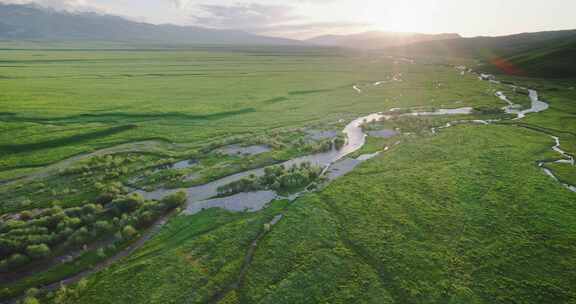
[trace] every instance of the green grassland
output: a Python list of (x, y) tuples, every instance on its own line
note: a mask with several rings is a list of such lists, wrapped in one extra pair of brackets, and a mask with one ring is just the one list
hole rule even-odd
[[(443, 131), (441, 135), (401, 145), (365, 164), (317, 195), (296, 202), (286, 214), (287, 220), (279, 225), (261, 245), (248, 275), (245, 292), (251, 303), (290, 303), (319, 302), (344, 303), (352, 299), (365, 303), (570, 303), (576, 299), (573, 288), (576, 273), (571, 265), (575, 256), (574, 238), (575, 194), (569, 192), (541, 172), (534, 164), (548, 143), (546, 138), (535, 132), (502, 126), (461, 126)], [(364, 267), (370, 270), (356, 272)]]
[[(367, 163), (321, 192), (298, 200), (283, 211), (284, 217), (260, 243), (242, 284), (232, 292), (239, 303), (346, 303), (350, 301), (373, 303), (568, 303), (576, 299), (572, 286), (576, 279), (573, 265), (576, 254), (574, 239), (576, 214), (575, 195), (542, 173), (534, 163), (546, 154), (551, 142), (539, 132), (508, 126), (459, 126), (443, 131), (439, 136), (428, 136), (402, 144)], [(202, 303), (220, 293), (238, 277), (240, 261), (263, 221), (252, 228), (244, 227), (245, 218), (268, 218), (279, 210), (273, 207), (255, 214), (234, 215), (242, 221), (221, 225), (222, 216), (208, 213), (176, 219), (152, 241), (132, 257), (89, 279), (88, 287), (76, 301), (80, 303), (129, 303), (134, 302), (161, 303), (167, 299), (176, 303), (192, 302)], [(219, 226), (200, 235), (191, 225), (201, 225), (206, 221)], [(203, 273), (211, 274), (208, 279), (196, 281)], [(205, 246), (214, 248), (206, 253)]]
[[(382, 55), (359, 55), (331, 49), (299, 48), (190, 48), (171, 49), (102, 47), (87, 49), (33, 46), (24, 49), (8, 44), (2, 50), (2, 62), (0, 104), (2, 108), (0, 115), (0, 180), (6, 181), (27, 176), (47, 177), (46, 168), (54, 168), (50, 173), (56, 173), (71, 165), (66, 159), (94, 153), (122, 144), (138, 146), (121, 150), (125, 152), (147, 153), (148, 160), (128, 168), (126, 177), (138, 177), (159, 160), (200, 158), (199, 179), (194, 182), (205, 182), (217, 177), (310, 152), (281, 145), (270, 153), (251, 159), (226, 159), (208, 152), (214, 147), (233, 141), (249, 142), (260, 136), (267, 142), (279, 136), (280, 143), (286, 143), (295, 128), (332, 124), (343, 118), (350, 119), (362, 113), (381, 111), (394, 107), (457, 107), (475, 105), (501, 105), (493, 98), (489, 84), (479, 81), (471, 75), (461, 76), (450, 67), (431, 64), (398, 64)], [(34, 206), (45, 206), (55, 199), (76, 204), (94, 196), (95, 189), (90, 189), (91, 182), (79, 182), (75, 175), (59, 179), (25, 179), (19, 183), (10, 183), (0, 190), (8, 194), (2, 207), (6, 211), (21, 209), (21, 202), (34, 201)], [(393, 82), (377, 87), (372, 84), (401, 73), (403, 82)], [(31, 196), (29, 189), (48, 189), (57, 194)], [(161, 182), (178, 186), (171, 176), (163, 176)], [(363, 89), (361, 95), (351, 88), (356, 83)], [(65, 198), (71, 190), (79, 194), (69, 199)], [(150, 177), (152, 183), (158, 184), (156, 177)]]
[[(551, 104), (549, 109), (537, 115), (530, 115), (521, 121), (518, 125), (535, 130), (560, 138), (561, 148), (572, 156), (576, 155), (576, 82), (574, 79), (550, 80), (534, 78), (524, 78), (504, 76), (509, 81), (523, 84), (530, 87), (537, 88), (541, 99)], [(562, 176), (562, 180), (573, 185), (575, 181), (573, 176), (576, 175), (576, 167), (550, 164)], [(558, 153), (556, 156), (552, 155), (543, 160), (558, 159)]]
[(165, 303), (167, 299), (173, 302), (187, 302), (205, 303), (214, 296), (215, 292), (223, 289), (234, 282), (241, 267), (248, 247), (252, 241), (264, 228), (264, 224), (268, 222), (286, 206), (287, 201), (277, 201), (264, 211), (254, 214), (232, 213), (216, 209), (211, 209), (192, 216), (180, 216), (174, 219), (152, 240), (136, 253), (124, 261), (94, 276), (89, 282), (87, 291), (75, 303), (108, 303), (112, 302), (133, 303)]
[[(403, 133), (387, 139), (368, 137), (366, 146), (352, 156), (381, 151), (386, 146), (391, 148), (316, 193), (307, 194), (293, 202), (276, 201), (263, 211), (233, 213), (218, 209), (174, 217), (151, 239), (132, 254), (71, 287), (42, 297), (42, 303), (553, 303), (576, 303), (576, 242), (576, 195), (543, 173), (536, 162), (560, 158), (549, 135), (559, 136), (563, 150), (576, 155), (576, 81), (505, 77), (506, 81), (537, 89), (552, 108), (517, 121), (506, 120), (493, 125), (463, 124), (433, 134), (430, 129), (454, 120), (511, 118), (503, 113), (482, 113), (444, 117), (401, 117), (365, 126), (371, 129), (399, 129)], [(18, 211), (52, 207), (73, 208), (98, 201), (104, 193), (118, 195), (131, 191), (122, 186), (146, 188), (192, 186), (226, 175), (312, 153), (322, 147), (322, 142), (308, 143), (305, 129), (338, 130), (358, 115), (398, 108), (438, 109), (470, 106), (479, 109), (495, 109), (506, 105), (493, 94), (499, 89), (522, 107), (530, 105), (526, 95), (480, 80), (473, 74), (462, 75), (445, 61), (417, 60), (417, 64), (398, 63), (380, 53), (361, 54), (326, 48), (185, 47), (173, 48), (153, 46), (0, 43), (0, 169), (1, 217)], [(0, 286), (1, 291), (10, 295), (90, 268), (102, 258), (89, 251), (75, 263), (59, 265), (23, 280)], [(270, 146), (271, 151), (248, 157), (218, 154), (217, 149), (230, 144)], [(575, 167), (564, 164), (546, 164), (566, 183), (574, 180)], [(160, 166), (191, 158), (199, 163), (191, 168), (158, 170)], [(373, 85), (397, 74), (402, 80)], [(267, 225), (279, 213), (284, 216), (274, 227)]]
[[(312, 121), (335, 119), (345, 113), (361, 113), (393, 107), (426, 105), (433, 106), (450, 105), (459, 100), (465, 104), (493, 103), (492, 99), (484, 94), (485, 88), (472, 78), (464, 80), (447, 68), (439, 66), (409, 65), (393, 65), (392, 61), (371, 57), (353, 56), (329, 49), (249, 50), (184, 50), (169, 51), (105, 50), (27, 50), (2, 50), (0, 85), (3, 89), (0, 97), (2, 128), (0, 135), (2, 159), (0, 173), (4, 178), (17, 177), (20, 170), (46, 165), (74, 155), (122, 143), (153, 139), (199, 146), (215, 140), (278, 128), (300, 126)], [(389, 84), (386, 88), (372, 89), (361, 95), (352, 90), (351, 85), (376, 82), (396, 72), (403, 72), (403, 82)], [(431, 90), (433, 81), (444, 82), (443, 88)]]

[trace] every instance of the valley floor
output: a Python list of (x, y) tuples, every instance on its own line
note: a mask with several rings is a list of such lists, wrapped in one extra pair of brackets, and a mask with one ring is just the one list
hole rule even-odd
[[(46, 303), (567, 303), (576, 303), (576, 194), (562, 184), (576, 185), (574, 162), (553, 162), (576, 154), (576, 93), (573, 80), (502, 78), (506, 81), (536, 89), (551, 108), (518, 120), (498, 110), (507, 105), (494, 94), (503, 91), (512, 102), (528, 108), (530, 101), (524, 91), (511, 90), (507, 84), (482, 81), (473, 73), (462, 73), (453, 66), (424, 61), (400, 62), (381, 55), (342, 54), (333, 50), (245, 50), (207, 52), (188, 50), (179, 52), (49, 51), (41, 61), (35, 51), (5, 51), (12, 67), (0, 81), (8, 93), (0, 93), (2, 129), (0, 133), (2, 192), (0, 239), (4, 245), (0, 276), (44, 268), (37, 273), (15, 281), (0, 280), (0, 297), (6, 300), (86, 270), (113, 257), (152, 229), (151, 238), (112, 264), (70, 285), (36, 296)], [(351, 119), (371, 112), (429, 111), (473, 107), (472, 114), (420, 116), (407, 115), (365, 124), (364, 129), (375, 131), (360, 151), (348, 156), (348, 160), (367, 153), (381, 152), (345, 175), (292, 201), (281, 197), (257, 212), (233, 212), (213, 207), (195, 214), (177, 213), (182, 202), (152, 202), (124, 195), (138, 189), (187, 188), (233, 174), (321, 151)], [(96, 241), (111, 245), (104, 248), (84, 250), (78, 258), (44, 267), (40, 260), (5, 271), (14, 254), (35, 256), (18, 244), (48, 243), (52, 258)], [(449, 121), (476, 119), (495, 123), (464, 123), (441, 129)], [(564, 156), (551, 148), (557, 144), (551, 136), (558, 136)], [(61, 214), (64, 225), (44, 223)], [(255, 153), (224, 153), (242, 147)], [(539, 164), (551, 170), (558, 181), (545, 174)], [(163, 227), (150, 224), (163, 218), (169, 219)], [(57, 245), (54, 235), (64, 238), (66, 246)], [(23, 209), (32, 213), (29, 220), (22, 219)], [(73, 87), (66, 87), (65, 77), (73, 79)], [(111, 195), (110, 201), (100, 204), (104, 195)]]

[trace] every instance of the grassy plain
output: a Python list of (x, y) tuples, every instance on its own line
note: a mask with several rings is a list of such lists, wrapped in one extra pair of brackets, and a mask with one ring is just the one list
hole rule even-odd
[(365, 164), (318, 194), (296, 202), (286, 214), (287, 220), (279, 225), (261, 245), (248, 276), (245, 292), (251, 303), (289, 303), (293, 300), (302, 303), (307, 299), (313, 302), (344, 303), (351, 300), (367, 303), (568, 303), (576, 298), (572, 287), (576, 277), (572, 264), (576, 255), (574, 240), (575, 194), (568, 191), (543, 174), (534, 164), (549, 143), (546, 137), (532, 131), (502, 126), (459, 126), (444, 131), (438, 136), (405, 143)]
[[(120, 143), (154, 139), (197, 145), (239, 134), (245, 135), (275, 128), (300, 126), (311, 121), (330, 120), (348, 113), (361, 113), (389, 107), (454, 105), (457, 100), (463, 105), (493, 102), (490, 96), (484, 96), (485, 86), (472, 79), (455, 83), (459, 76), (445, 67), (416, 65), (394, 65), (393, 61), (373, 56), (354, 56), (330, 49), (215, 49), (209, 51), (189, 49), (169, 50), (2, 50), (2, 72), (0, 82), (3, 90), (0, 96), (2, 127), (0, 135), (0, 150), (3, 154), (0, 170), (8, 178), (11, 171), (49, 164), (76, 154)], [(355, 84), (370, 84), (395, 74), (402, 73), (403, 82), (391, 83), (381, 88), (367, 88), (365, 94), (359, 94), (351, 88)], [(441, 89), (432, 90), (434, 80), (445, 83)]]
[[(560, 158), (551, 149), (553, 141), (548, 135), (560, 136), (563, 149), (575, 154), (574, 81), (552, 82), (547, 80), (508, 78), (514, 82), (539, 89), (552, 108), (547, 112), (531, 115), (522, 120), (494, 125), (461, 125), (432, 134), (429, 129), (455, 119), (495, 119), (495, 114), (391, 120), (380, 126), (409, 132), (389, 139), (370, 138), (361, 153), (371, 153), (401, 142), (318, 193), (308, 194), (291, 204), (279, 200), (263, 211), (252, 213), (232, 213), (213, 209), (191, 216), (176, 216), (145, 246), (107, 269), (88, 277), (87, 284), (65, 300), (72, 303), (214, 303), (303, 303), (576, 303), (575, 284), (576, 195), (552, 180), (535, 165), (538, 160)], [(2, 44), (0, 66), (0, 180), (29, 177), (0, 187), (3, 198), (0, 215), (24, 209), (83, 205), (99, 195), (97, 184), (125, 183), (164, 164), (186, 159), (200, 160), (198, 167), (150, 174), (147, 186), (165, 183), (192, 185), (241, 170), (307, 153), (297, 148), (305, 128), (340, 130), (344, 122), (363, 114), (402, 108), (500, 107), (505, 104), (494, 96), (495, 87), (471, 74), (461, 75), (452, 67), (422, 60), (410, 65), (377, 53), (363, 54), (318, 48), (171, 48), (95, 45), (90, 48), (61, 45), (54, 46)], [(213, 150), (229, 143), (257, 144), (261, 137), (273, 150), (254, 157), (221, 156)], [(44, 273), (13, 285), (22, 290), (47, 277), (56, 278), (74, 272), (67, 268)], [(112, 158), (84, 159), (77, 163), (65, 159), (104, 151), (116, 155)], [(268, 231), (258, 245), (246, 270), (243, 266), (252, 243), (263, 231)], [(265, 224), (280, 213), (285, 217), (272, 229)], [(563, 167), (558, 173), (570, 180), (575, 167)], [(199, 179), (182, 182), (183, 175), (199, 173)], [(520, 93), (513, 101), (528, 105)], [(58, 303), (52, 294), (44, 301)]]
[[(206, 149), (233, 140), (247, 141), (257, 136), (272, 137), (271, 133), (288, 132), (299, 127), (337, 122), (341, 118), (348, 119), (363, 113), (386, 110), (393, 107), (453, 107), (497, 104), (489, 90), (489, 85), (469, 76), (460, 76), (451, 68), (440, 65), (415, 65), (399, 63), (382, 55), (362, 55), (330, 49), (302, 48), (198, 48), (161, 49), (150, 47), (137, 49), (106, 46), (80, 49), (76, 46), (47, 48), (42, 45), (23, 46), (7, 44), (2, 47), (2, 60), (0, 104), (2, 108), (0, 115), (0, 179), (6, 181), (25, 176), (34, 176), (51, 165), (56, 171), (71, 164), (58, 164), (65, 159), (126, 143), (135, 145), (144, 142), (141, 146), (122, 149), (126, 152), (154, 152), (140, 167), (131, 168), (127, 175), (133, 177), (159, 160), (168, 158), (183, 159), (187, 157), (206, 158), (200, 182), (250, 166), (245, 159), (226, 164), (221, 157), (216, 163)], [(61, 183), (57, 180), (11, 183), (3, 189), (8, 195), (6, 204), (12, 207), (5, 211), (18, 209), (20, 202), (32, 200), (29, 189), (51, 189), (57, 200), (63, 200), (69, 191), (83, 194), (72, 201), (77, 202), (90, 198), (89, 184), (77, 185), (74, 177)], [(286, 159), (302, 151), (275, 149), (270, 155), (254, 160), (251, 166)], [(402, 81), (392, 81), (380, 86), (373, 86), (375, 82), (389, 79), (397, 74)], [(46, 198), (35, 200), (34, 206), (50, 203)], [(351, 87), (356, 84), (362, 89), (361, 95)]]
[[(319, 193), (309, 195), (285, 207), (284, 217), (260, 243), (242, 284), (233, 291), (238, 303), (346, 303), (352, 301), (367, 303), (571, 303), (576, 297), (572, 288), (576, 275), (572, 267), (576, 254), (574, 239), (576, 214), (575, 195), (542, 173), (534, 163), (549, 153), (550, 139), (535, 131), (511, 126), (475, 126), (460, 126), (445, 130), (439, 135), (408, 140), (365, 164)], [(149, 303), (161, 303), (168, 298), (177, 303), (188, 301), (202, 303), (219, 293), (238, 277), (240, 261), (263, 223), (279, 210), (273, 207), (259, 213), (234, 216), (243, 219), (247, 216), (258, 223), (250, 228), (244, 227), (245, 220), (221, 226), (217, 211), (176, 219), (160, 235), (132, 257), (90, 279), (89, 287), (78, 303), (129, 303), (135, 299)], [(188, 227), (205, 221), (221, 227), (201, 233)], [(199, 273), (211, 274), (205, 281), (196, 281)], [(213, 262), (224, 255), (227, 267)], [(204, 252), (205, 245), (213, 249)]]

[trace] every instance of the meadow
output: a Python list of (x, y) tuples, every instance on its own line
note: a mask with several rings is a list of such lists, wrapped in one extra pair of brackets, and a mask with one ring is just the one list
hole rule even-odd
[[(317, 194), (308, 195), (289, 205), (275, 205), (259, 213), (245, 215), (258, 223), (252, 230), (240, 227), (228, 229), (241, 223), (222, 225), (198, 235), (179, 238), (177, 236), (197, 231), (186, 227), (204, 222), (213, 210), (190, 217), (177, 218), (156, 238), (131, 258), (89, 279), (88, 287), (78, 298), (79, 303), (129, 303), (134, 300), (160, 304), (168, 298), (177, 303), (188, 301), (206, 303), (222, 292), (228, 292), (222, 303), (298, 303), (317, 302), (346, 303), (352, 300), (367, 303), (568, 303), (576, 297), (572, 288), (576, 275), (572, 266), (576, 253), (574, 245), (575, 195), (541, 172), (534, 162), (550, 155), (548, 148), (553, 142), (537, 131), (509, 126), (463, 126), (442, 131), (441, 135), (410, 139), (362, 166)], [(278, 211), (285, 216), (260, 242), (243, 280), (232, 291), (227, 287), (239, 277), (240, 264), (257, 232)], [(220, 249), (205, 253), (206, 241)], [(187, 243), (173, 246), (176, 242), (164, 241), (169, 236)], [(207, 280), (195, 282), (198, 276), (211, 275)], [(235, 255), (220, 260), (231, 249)], [(207, 221), (218, 223), (220, 214)], [(190, 273), (182, 274), (183, 269), (190, 269)]]
[[(0, 101), (2, 126), (0, 132), (0, 180), (7, 183), (4, 189), (8, 196), (5, 203), (9, 210), (18, 210), (21, 201), (29, 202), (30, 189), (51, 188), (58, 200), (68, 192), (80, 193), (70, 201), (76, 204), (91, 197), (84, 194), (96, 192), (86, 183), (78, 186), (75, 178), (66, 178), (64, 186), (56, 180), (48, 179), (37, 186), (38, 180), (59, 172), (75, 163), (66, 161), (74, 156), (82, 159), (107, 149), (106, 153), (135, 152), (148, 158), (123, 174), (130, 177), (158, 162), (169, 159), (204, 158), (200, 182), (251, 167), (286, 159), (307, 152), (300, 149), (277, 149), (248, 165), (244, 159), (224, 165), (220, 156), (215, 160), (210, 150), (229, 143), (247, 141), (261, 135), (265, 140), (278, 135), (289, 138), (294, 129), (316, 125), (337, 124), (340, 119), (350, 119), (360, 114), (400, 107), (426, 106), (433, 107), (454, 107), (497, 104), (487, 86), (473, 77), (462, 77), (444, 65), (414, 65), (398, 62), (383, 55), (352, 54), (332, 49), (300, 48), (242, 48), (118, 49), (110, 46), (86, 49), (57, 47), (45, 49), (43, 45), (26, 47), (3, 44)], [(375, 82), (389, 80), (396, 75), (401, 81), (392, 81), (380, 86), (373, 86)], [(354, 84), (362, 88), (361, 95), (353, 89)], [(39, 195), (43, 205), (48, 200)]]
[[(0, 194), (1, 232), (19, 241), (23, 235), (34, 246), (50, 237), (53, 227), (30, 228), (45, 219), (35, 217), (47, 210), (74, 214), (95, 203), (96, 212), (75, 215), (81, 220), (70, 229), (93, 231), (99, 219), (114, 223), (113, 235), (130, 234), (118, 248), (147, 233), (146, 227), (166, 211), (162, 204), (139, 201), (122, 212), (108, 216), (110, 206), (124, 206), (126, 195), (135, 189), (175, 188), (202, 184), (220, 177), (324, 150), (330, 139), (310, 139), (309, 130), (340, 131), (345, 124), (359, 115), (401, 109), (476, 108), (473, 115), (396, 118), (364, 126), (371, 129), (398, 129), (401, 133), (391, 138), (368, 137), (366, 146), (352, 156), (389, 149), (332, 183), (290, 202), (278, 199), (259, 212), (230, 212), (213, 208), (194, 215), (176, 215), (137, 251), (75, 284), (38, 297), (45, 303), (306, 303), (566, 303), (576, 302), (575, 239), (576, 195), (542, 172), (536, 162), (560, 159), (550, 135), (559, 136), (563, 150), (576, 155), (576, 81), (498, 76), (507, 82), (538, 89), (551, 108), (517, 121), (497, 110), (505, 104), (493, 94), (501, 89), (516, 103), (529, 106), (527, 95), (514, 93), (504, 84), (491, 84), (470, 73), (460, 74), (454, 65), (474, 64), (474, 60), (418, 58), (414, 64), (376, 52), (363, 53), (326, 48), (288, 47), (173, 47), (121, 45), (28, 44), (0, 43)], [(1, 301), (92, 268), (121, 247), (102, 254), (88, 249), (76, 261), (61, 263), (14, 282), (0, 281)], [(463, 124), (432, 134), (431, 129), (459, 119), (505, 119), (491, 125)], [(264, 145), (270, 149), (255, 155), (224, 154), (220, 151), (233, 144), (239, 146)], [(572, 164), (547, 164), (563, 182), (573, 183), (576, 170)], [(176, 162), (192, 160), (190, 167), (173, 167)], [(94, 244), (86, 232), (87, 240), (80, 240), (75, 246)], [(22, 265), (20, 271), (34, 271), (34, 265)], [(279, 215), (284, 216), (274, 226), (269, 223)], [(234, 184), (226, 192), (238, 192)], [(148, 225), (137, 225), (143, 217)]]
[[(441, 66), (403, 65), (381, 56), (356, 55), (330, 49), (260, 49), (230, 50), (216, 48), (210, 51), (190, 49), (162, 50), (2, 50), (0, 84), (4, 90), (0, 96), (2, 127), (0, 137), (2, 156), (0, 171), (4, 180), (71, 156), (122, 143), (155, 140), (199, 146), (236, 135), (246, 135), (272, 129), (301, 126), (313, 121), (330, 121), (347, 114), (363, 113), (388, 107), (433, 106), (461, 101), (462, 105), (492, 102), (491, 96), (484, 96), (484, 87), (477, 87), (477, 81), (460, 82), (457, 89), (453, 83), (459, 76)], [(364, 85), (383, 80), (400, 72), (404, 82), (393, 83), (360, 95), (351, 88), (354, 84)], [(445, 86), (431, 90), (439, 81)]]

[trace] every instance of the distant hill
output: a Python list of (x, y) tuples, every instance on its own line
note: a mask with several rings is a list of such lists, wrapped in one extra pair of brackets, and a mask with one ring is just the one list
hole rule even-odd
[[(566, 39), (553, 43), (548, 43), (530, 50), (526, 50), (518, 52), (503, 58), (506, 65), (513, 67), (512, 74), (531, 76), (553, 77), (557, 78), (564, 77), (576, 77), (576, 35), (570, 39)], [(486, 70), (495, 72), (502, 70), (502, 66), (493, 64), (498, 62), (498, 59), (488, 58), (489, 64)], [(503, 72), (511, 72), (506, 70)]]
[(487, 63), (485, 69), (488, 71), (529, 76), (558, 77), (576, 77), (576, 30), (565, 30), (563, 31), (553, 31), (519, 34), (495, 37), (486, 37), (464, 38), (448, 40), (420, 42), (410, 45), (389, 48), (388, 51), (410, 56), (426, 55), (448, 57), (471, 57), (479, 59)]
[(85, 40), (151, 42), (213, 44), (251, 44), (274, 45), (299, 45), (304, 43), (294, 40), (268, 37), (256, 35), (241, 31), (229, 30), (217, 30), (198, 27), (169, 25), (156, 25), (131, 21), (121, 17), (94, 13), (73, 13), (61, 11), (30, 5), (0, 4), (0, 39), (9, 40)]
[(462, 38), (459, 34), (430, 34), (408, 33), (401, 33), (374, 31), (360, 33), (347, 35), (326, 35), (317, 37), (307, 40), (307, 42), (317, 45), (328, 46), (333, 46), (364, 49), (382, 49), (392, 47), (409, 45), (415, 43), (427, 41), (445, 40)]

